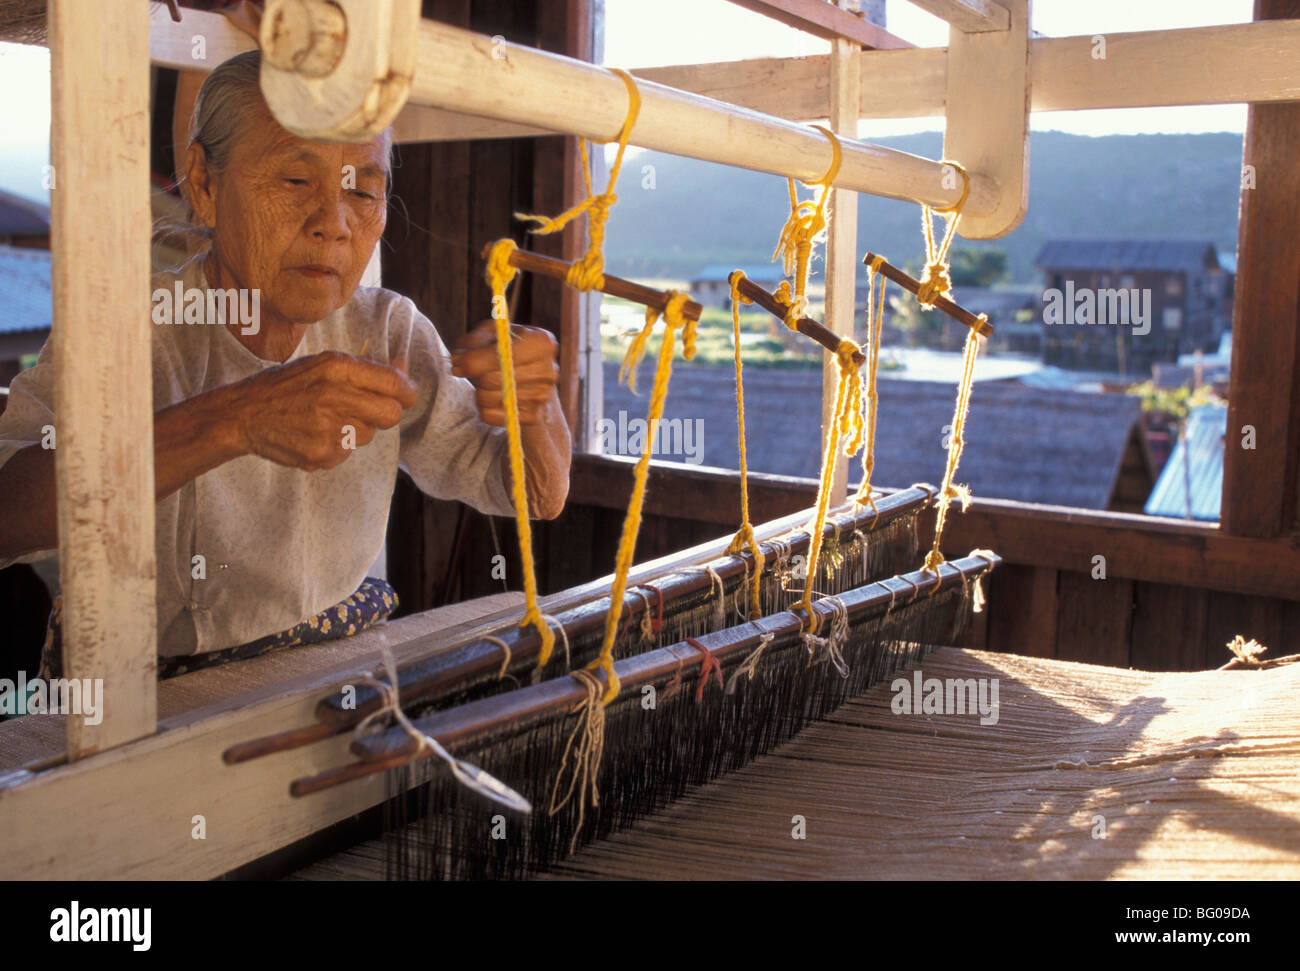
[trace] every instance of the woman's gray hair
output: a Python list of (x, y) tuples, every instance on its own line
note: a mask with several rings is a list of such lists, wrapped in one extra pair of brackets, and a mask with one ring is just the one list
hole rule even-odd
[[(236, 145), (244, 135), (248, 124), (256, 122), (265, 103), (260, 86), (261, 55), (259, 50), (250, 50), (231, 57), (216, 67), (203, 82), (196, 100), (190, 126), (189, 144), (202, 146), (209, 169), (219, 174), (227, 168)], [(154, 269), (171, 268), (178, 265), (190, 254), (205, 250), (211, 245), (212, 231), (199, 223), (189, 205), (188, 198), (183, 196), (183, 216), (172, 211), (165, 199), (155, 198), (154, 249)], [(391, 190), (391, 177), (393, 134), (390, 128), (384, 133), (388, 147), (384, 157), (386, 190)], [(184, 159), (177, 158), (177, 169), (184, 170)]]
[[(197, 97), (190, 128), (190, 144), (198, 144), (203, 148), (208, 164), (218, 173), (225, 169), (234, 148), (258, 105), (266, 106), (260, 87), (261, 52), (255, 49), (234, 56), (219, 64), (204, 81)], [(392, 130), (385, 131), (387, 146), (384, 163), (386, 179), (391, 184)]]

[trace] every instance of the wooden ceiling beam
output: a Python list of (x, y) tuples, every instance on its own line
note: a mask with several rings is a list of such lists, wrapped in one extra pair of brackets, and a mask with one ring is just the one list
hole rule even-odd
[(909, 49), (915, 46), (880, 27), (859, 14), (851, 13), (823, 0), (730, 0), (735, 5), (770, 18), (788, 26), (827, 40), (847, 39), (868, 49), (883, 50)]
[(1012, 19), (1009, 10), (993, 0), (908, 0), (916, 7), (944, 20), (953, 27), (967, 33), (973, 33), (1008, 30)]

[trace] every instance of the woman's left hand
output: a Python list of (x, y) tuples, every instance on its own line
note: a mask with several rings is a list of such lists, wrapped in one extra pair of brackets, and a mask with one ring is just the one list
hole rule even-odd
[[(521, 425), (533, 425), (543, 421), (545, 407), (555, 398), (558, 384), (558, 343), (549, 331), (534, 326), (512, 325), (512, 349), (518, 405)], [(505, 426), (505, 412), (499, 356), (497, 349), (495, 323), (488, 319), (456, 341), (452, 354), (452, 374), (468, 379), (476, 388), (476, 401), (480, 416), (487, 424)]]

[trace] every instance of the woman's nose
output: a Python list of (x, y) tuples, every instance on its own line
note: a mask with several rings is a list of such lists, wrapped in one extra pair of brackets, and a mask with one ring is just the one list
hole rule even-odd
[(341, 240), (347, 238), (350, 233), (347, 219), (346, 204), (341, 191), (331, 192), (327, 191), (320, 194), (315, 200), (315, 210), (310, 217), (306, 228), (313, 237), (326, 241)]

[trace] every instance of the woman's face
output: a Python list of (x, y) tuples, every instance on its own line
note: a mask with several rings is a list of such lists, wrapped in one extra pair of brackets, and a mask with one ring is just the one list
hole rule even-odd
[(196, 178), (191, 162), (191, 186), (196, 213), (214, 231), (213, 253), (225, 279), (212, 284), (259, 290), (263, 320), (300, 324), (315, 323), (345, 303), (353, 294), (386, 224), (386, 141), (382, 136), (362, 144), (311, 142), (293, 135), (276, 123), (263, 103), (258, 105), (222, 172)]

